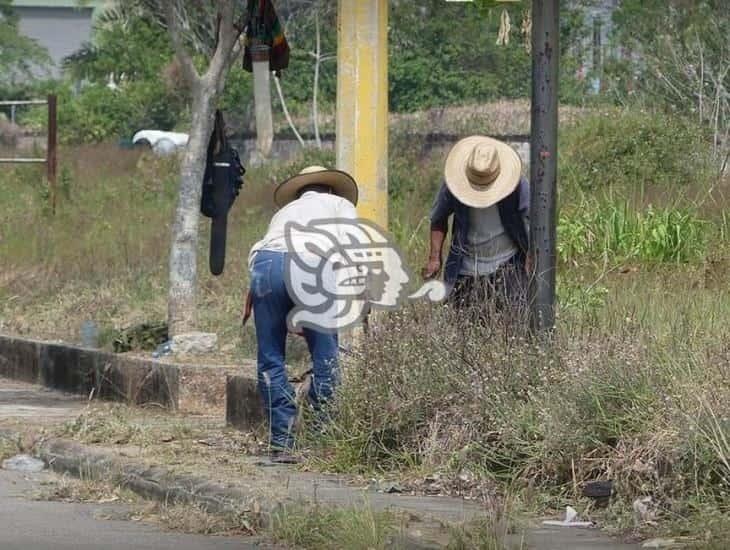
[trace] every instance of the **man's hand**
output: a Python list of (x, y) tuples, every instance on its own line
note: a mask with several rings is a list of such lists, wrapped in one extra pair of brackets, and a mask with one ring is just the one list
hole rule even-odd
[(531, 278), (534, 274), (533, 272), (534, 264), (532, 253), (528, 252), (525, 258), (525, 270), (528, 277), (529, 278)]
[(447, 228), (447, 223), (445, 219), (439, 223), (432, 222), (430, 232), (430, 242), (429, 259), (425, 268), (422, 269), (421, 274), (424, 280), (428, 280), (436, 278), (440, 273), (442, 265), (441, 261), (443, 245), (446, 236)]
[(441, 258), (430, 258), (426, 266), (422, 270), (421, 274), (424, 280), (429, 280), (434, 278), (438, 276), (441, 270)]

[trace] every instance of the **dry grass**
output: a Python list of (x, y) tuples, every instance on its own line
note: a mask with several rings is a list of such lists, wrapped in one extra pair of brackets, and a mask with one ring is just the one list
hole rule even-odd
[(96, 517), (100, 519), (122, 519), (153, 524), (168, 530), (191, 534), (227, 536), (251, 535), (256, 531), (248, 512), (237, 513), (231, 510), (219, 513), (210, 513), (199, 506), (192, 504), (180, 504), (170, 505), (163, 503), (145, 501), (134, 493), (107, 480), (80, 479), (62, 475), (55, 475), (52, 479), (42, 482), (40, 489), (32, 495), (35, 500), (114, 506), (111, 508), (98, 508)]
[(61, 437), (69, 437), (84, 443), (102, 446), (122, 455), (154, 464), (162, 464), (176, 473), (207, 476), (213, 479), (227, 481), (238, 477), (245, 478), (253, 474), (255, 470), (252, 457), (265, 452), (265, 437), (225, 428), (223, 418), (186, 415), (162, 411), (158, 409), (143, 409), (116, 404), (94, 403), (83, 414), (55, 430), (54, 435)]
[[(404, 114), (392, 114), (390, 124), (398, 132), (424, 134), (429, 132), (456, 135), (484, 134), (493, 135), (528, 135), (530, 127), (530, 103), (526, 100), (503, 100), (486, 104), (451, 106)], [(590, 110), (577, 107), (564, 105), (560, 107), (559, 115), (561, 124), (570, 125)]]
[(19, 441), (9, 439), (4, 437), (0, 437), (0, 462), (17, 454), (21, 452), (21, 446)]
[(61, 475), (54, 475), (51, 479), (42, 482), (38, 491), (32, 495), (35, 500), (100, 504), (124, 504), (129, 505), (138, 504), (142, 501), (136, 494), (117, 485), (113, 485), (107, 480), (97, 480), (71, 477), (65, 474)]
[[(529, 135), (530, 119), (530, 106), (527, 100), (500, 100), (487, 103), (440, 107), (412, 113), (390, 113), (389, 118), (389, 126), (392, 133), (407, 133), (419, 135), (433, 134), (464, 135), (475, 133), (495, 135)], [(559, 114), (561, 124), (571, 124), (590, 110), (572, 106), (562, 105)], [(335, 129), (335, 121), (334, 112), (320, 112), (320, 131), (327, 133), (333, 133)], [(305, 117), (295, 118), (295, 123), (300, 130), (309, 128), (311, 121), (308, 113)], [(288, 125), (283, 117), (275, 121), (277, 131), (289, 131)]]
[(392, 538), (397, 532), (395, 515), (385, 512), (376, 512), (369, 506), (334, 509), (317, 506), (313, 507), (301, 505), (294, 507), (284, 507), (274, 515), (271, 532), (278, 540), (293, 545), (297, 548), (331, 550), (346, 548), (356, 550), (375, 550), (400, 547)]
[(216, 536), (248, 536), (256, 533), (258, 529), (250, 520), (250, 514), (246, 511), (238, 513), (233, 511), (229, 511), (225, 513), (211, 513), (200, 507), (193, 504), (184, 504), (170, 505), (159, 503), (153, 503), (137, 511), (135, 518), (150, 523), (157, 524), (169, 530), (193, 534)]
[[(691, 523), (701, 517), (728, 513), (728, 441), (730, 288), (725, 273), (730, 255), (726, 180), (698, 193), (685, 191), (682, 182), (662, 196), (662, 205), (689, 210), (701, 218), (704, 233), (692, 243), (707, 243), (707, 249), (668, 262), (618, 254), (611, 248), (569, 252), (560, 267), (559, 330), (551, 346), (540, 346), (496, 323), (487, 332), (474, 325), (462, 330), (448, 309), (415, 307), (381, 317), (355, 357), (349, 359), (333, 427), (320, 449), (318, 465), (342, 471), (394, 470), (415, 479), (437, 473), (450, 490), (479, 495), (507, 486), (531, 508), (562, 507), (566, 499), (578, 502), (582, 481), (613, 478), (619, 494), (615, 510), (629, 510), (633, 497), (650, 494), (659, 506), (661, 519)], [(167, 247), (175, 190), (176, 162), (103, 146), (63, 152), (62, 196), (58, 216), (49, 217), (42, 176), (37, 170), (16, 168), (0, 172), (0, 260), (0, 330), (76, 340), (80, 324), (90, 317), (107, 329), (165, 318)], [(443, 159), (428, 156), (415, 136), (423, 126), (435, 131), (471, 132), (470, 123), (482, 128), (525, 128), (527, 106), (509, 103), (497, 109), (466, 107), (403, 117), (397, 124), (406, 129), (391, 140), (390, 185), (391, 229), (411, 266), (418, 267), (425, 256), (428, 205), (440, 180)], [(270, 185), (308, 163), (332, 164), (332, 155), (308, 154), (292, 163), (252, 169), (231, 215), (226, 273), (218, 279), (207, 274), (207, 223), (201, 222), (199, 328), (217, 332), (230, 362), (253, 354), (253, 330), (240, 334), (239, 319), (247, 275), (246, 262), (249, 246), (262, 235), (271, 213)], [(167, 418), (155, 428), (116, 410), (80, 421), (71, 431), (82, 440), (129, 448), (184, 469), (205, 463), (225, 474), (245, 467), (238, 457), (249, 444), (218, 428)], [(565, 193), (562, 199), (567, 222), (574, 221), (569, 207), (592, 208), (593, 202), (577, 203), (577, 194)], [(578, 245), (593, 223), (573, 224)], [(197, 442), (204, 434), (217, 433), (212, 447)], [(615, 521), (633, 527), (633, 519), (614, 512)], [(563, 121), (582, 113), (569, 111)], [(655, 201), (650, 192), (642, 200)]]
[(340, 471), (376, 472), (399, 470), (413, 480), (437, 477), (448, 492), (482, 496), (496, 485), (515, 491), (528, 509), (560, 511), (566, 501), (582, 508), (584, 515), (605, 519), (607, 514), (593, 509), (580, 492), (586, 481), (612, 479), (615, 487), (615, 502), (608, 519), (624, 529), (643, 528), (623, 513), (637, 497), (652, 496), (659, 520), (676, 528), (679, 517), (688, 525), (703, 515), (729, 512), (730, 364), (730, 289), (690, 289), (685, 279), (666, 279), (666, 273), (637, 273), (610, 277), (605, 305), (570, 311), (561, 321), (560, 330), (548, 344), (532, 341), (494, 317), (487, 327), (475, 326), (447, 306), (419, 306), (383, 316), (348, 362), (344, 383), (333, 412), (336, 420), (326, 435), (315, 442), (322, 450), (320, 467)]

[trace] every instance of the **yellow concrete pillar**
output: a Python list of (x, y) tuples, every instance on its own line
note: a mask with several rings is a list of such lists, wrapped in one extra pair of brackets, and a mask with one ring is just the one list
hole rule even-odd
[(338, 0), (338, 59), (336, 131), (337, 167), (353, 175), (359, 185), (360, 193), (358, 208), (359, 215), (387, 229), (388, 217), (387, 169), (388, 145), (388, 108), (387, 47), (388, 0)]

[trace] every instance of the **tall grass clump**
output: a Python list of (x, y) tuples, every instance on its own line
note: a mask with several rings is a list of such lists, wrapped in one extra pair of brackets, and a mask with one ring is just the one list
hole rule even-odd
[(624, 322), (617, 328), (600, 318), (572, 321), (547, 342), (536, 342), (498, 316), (485, 323), (473, 323), (448, 306), (415, 306), (380, 317), (346, 364), (344, 384), (334, 407), (334, 423), (321, 440), (325, 465), (333, 470), (366, 472), (396, 470), (424, 475), (434, 472), (454, 480), (455, 487), (464, 489), (463, 479), (498, 484), (528, 493), (538, 488), (558, 498), (580, 498), (580, 489), (586, 481), (612, 479), (617, 500), (626, 508), (638, 497), (651, 496), (664, 519), (698, 512), (698, 503), (723, 512), (730, 511), (728, 445), (730, 430), (730, 353), (725, 325), (704, 321), (698, 308), (690, 322), (698, 331), (675, 329), (671, 331), (632, 319), (630, 309), (611, 312)]
[(712, 229), (711, 224), (701, 219), (690, 208), (657, 208), (650, 206), (642, 211), (632, 208), (627, 201), (587, 201), (577, 207), (564, 210), (559, 217), (558, 230), (558, 252), (563, 263), (586, 257), (613, 261), (686, 262), (703, 258)]

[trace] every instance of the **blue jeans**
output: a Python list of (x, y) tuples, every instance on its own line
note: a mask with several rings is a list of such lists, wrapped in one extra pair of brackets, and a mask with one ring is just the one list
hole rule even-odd
[[(293, 445), (293, 428), (297, 413), (294, 391), (288, 380), (285, 365), (285, 352), (287, 333), (287, 316), (294, 305), (287, 291), (284, 275), (287, 253), (263, 250), (256, 253), (251, 271), (251, 288), (257, 339), (257, 358), (258, 386), (261, 393), (270, 427), (270, 443), (273, 448), (288, 449)], [(332, 395), (338, 374), (338, 342), (336, 334), (326, 333), (307, 328), (303, 330), (312, 360), (312, 381), (308, 397), (315, 411), (321, 411), (323, 405)]]

